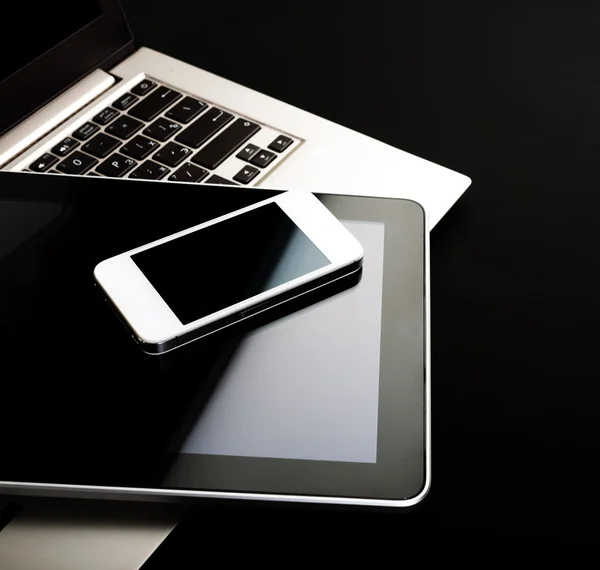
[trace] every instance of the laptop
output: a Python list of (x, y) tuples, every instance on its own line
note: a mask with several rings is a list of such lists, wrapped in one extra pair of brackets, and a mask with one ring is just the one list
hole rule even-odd
[[(415, 199), (427, 209), (430, 228), (434, 226), (471, 184), (468, 177), (343, 127), (154, 50), (136, 45), (118, 0), (80, 0), (75, 4), (47, 3), (33, 6), (21, 2), (11, 5), (11, 22), (26, 22), (27, 40), (14, 45), (7, 33), (0, 42), (5, 55), (0, 63), (0, 170), (29, 171), (47, 175), (99, 176), (181, 182), (200, 185), (217, 183), (319, 192)], [(178, 516), (169, 510), (139, 513), (129, 504), (110, 503), (110, 513), (96, 511), (103, 508), (97, 503), (65, 507), (64, 500), (57, 505), (48, 499), (19, 500), (17, 510), (12, 501), (0, 498), (0, 560), (14, 560), (24, 569), (48, 567), (48, 559), (63, 568), (80, 568), (79, 552), (95, 553), (91, 557), (101, 568), (138, 568), (175, 525)], [(127, 510), (131, 517), (123, 517), (118, 510)]]
[(136, 46), (118, 0), (81, 0), (74, 5), (50, 3), (32, 8), (21, 2), (11, 7), (11, 21), (27, 23), (27, 29), (36, 30), (36, 42), (31, 34), (15, 50), (7, 34), (0, 42), (6, 55), (0, 64), (0, 169), (55, 174), (114, 177), (208, 184), (254, 186), (305, 191), (408, 198), (421, 203), (428, 211), (430, 227), (435, 225), (471, 183), (468, 177), (368, 137), (146, 47)]

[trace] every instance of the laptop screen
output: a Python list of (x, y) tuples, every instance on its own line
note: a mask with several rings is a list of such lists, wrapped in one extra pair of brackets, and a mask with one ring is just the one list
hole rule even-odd
[(21, 0), (11, 4), (10, 10), (5, 12), (3, 22), (10, 33), (0, 34), (0, 45), (3, 55), (0, 61), (0, 137), (4, 134), (95, 69), (109, 70), (133, 51), (133, 40), (118, 0), (78, 0), (74, 2), (54, 2), (28, 3)]
[(32, 31), (28, 40), (20, 42), (15, 47), (13, 34), (0, 34), (0, 49), (5, 56), (0, 60), (0, 82), (7, 78), (99, 17), (103, 13), (98, 0), (78, 0), (75, 9), (73, 3), (39, 3), (34, 5), (24, 2), (16, 2), (11, 5), (10, 12), (10, 19), (15, 22), (26, 22), (25, 27)]

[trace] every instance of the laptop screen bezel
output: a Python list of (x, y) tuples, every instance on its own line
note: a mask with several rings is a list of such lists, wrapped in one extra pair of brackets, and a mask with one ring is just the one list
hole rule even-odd
[(0, 100), (2, 107), (0, 114), (0, 136), (30, 116), (45, 104), (95, 69), (110, 69), (118, 60), (134, 50), (132, 35), (118, 0), (98, 0), (101, 10), (100, 16), (78, 31), (0, 82)]

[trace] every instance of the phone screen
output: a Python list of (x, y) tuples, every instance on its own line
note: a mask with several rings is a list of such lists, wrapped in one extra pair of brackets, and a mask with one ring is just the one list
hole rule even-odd
[(194, 321), (328, 265), (330, 261), (298, 227), (275, 202), (265, 205), (133, 255), (131, 258), (184, 326)]

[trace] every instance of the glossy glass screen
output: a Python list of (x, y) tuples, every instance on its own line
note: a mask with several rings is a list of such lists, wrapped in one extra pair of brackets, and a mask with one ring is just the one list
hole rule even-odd
[(353, 289), (266, 326), (248, 335), (231, 360), (213, 395), (181, 449), (183, 453), (373, 463), (377, 457), (377, 432), (384, 253), (384, 223), (344, 221), (345, 225), (363, 245), (366, 260), (361, 282)]
[(66, 3), (42, 2), (33, 4), (22, 2), (14, 2), (10, 4), (10, 10), (6, 12), (5, 24), (22, 36), (15, 42), (15, 34), (7, 33), (7, 29), (0, 36), (0, 46), (3, 56), (0, 60), (0, 82), (48, 51), (91, 22), (102, 14), (100, 3), (96, 0), (80, 0), (76, 3)]
[(181, 322), (185, 325), (328, 265), (329, 260), (298, 227), (277, 204), (272, 202), (265, 205), (133, 255), (132, 259)]

